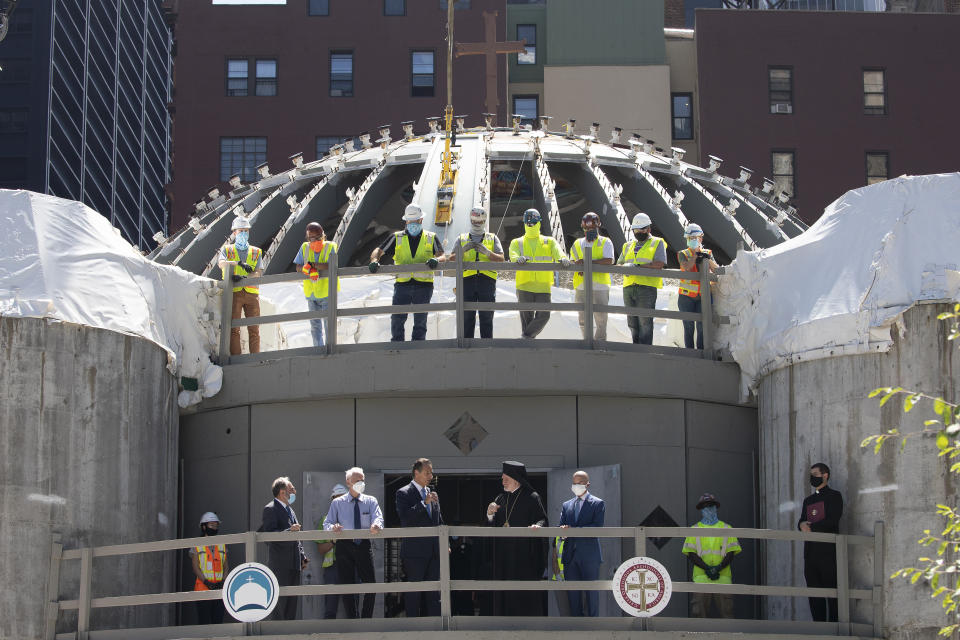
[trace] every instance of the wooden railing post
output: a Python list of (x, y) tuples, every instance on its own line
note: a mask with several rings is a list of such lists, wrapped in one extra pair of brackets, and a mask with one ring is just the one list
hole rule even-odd
[(449, 620), (452, 614), (452, 603), (450, 587), (450, 555), (447, 551), (449, 548), (449, 529), (447, 525), (440, 525), (438, 542), (440, 554), (440, 603), (441, 615), (444, 630), (449, 629)]
[(699, 273), (700, 285), (701, 312), (702, 324), (702, 334), (704, 347), (702, 355), (704, 359), (714, 360), (713, 337), (713, 325), (712, 298), (710, 284), (710, 275), (709, 262), (706, 258), (701, 264)]
[(338, 259), (336, 250), (331, 250), (328, 260), (328, 284), (326, 341), (326, 354), (331, 355), (336, 352), (338, 334), (337, 333), (338, 280)]
[(850, 635), (850, 609), (849, 586), (848, 553), (847, 536), (838, 535), (836, 545), (837, 583), (838, 615), (838, 635)]
[(77, 632), (77, 640), (88, 640), (90, 628), (91, 605), (92, 595), (91, 597), (93, 562), (93, 547), (86, 547), (81, 550), (81, 559)]
[[(456, 263), (457, 268), (456, 273), (455, 297), (456, 303), (456, 310), (455, 315), (457, 344), (459, 348), (463, 348), (465, 336), (464, 327), (464, 318), (465, 314), (464, 305), (465, 297), (464, 299), (463, 253), (464, 255), (463, 246), (458, 237), (454, 239), (454, 250), (457, 258)], [(472, 310), (471, 313), (477, 313)], [(479, 261), (479, 254), (477, 257)]]
[(884, 586), (886, 579), (884, 556), (884, 522), (876, 521), (874, 527), (874, 543), (873, 552), (874, 558), (873, 597), (872, 601), (874, 638), (883, 638), (884, 616)]
[[(593, 288), (593, 282), (592, 247), (587, 247), (585, 240), (582, 253), (583, 257), (583, 284), (584, 306), (584, 341), (586, 349), (594, 349)], [(599, 242), (599, 235), (598, 238), (595, 242)]]
[(58, 537), (54, 537), (51, 547), (50, 561), (48, 574), (45, 628), (44, 639), (49, 640), (54, 640), (56, 633), (56, 624), (59, 612), (59, 587), (60, 569), (63, 546)]
[(233, 273), (233, 269), (228, 266), (223, 271), (221, 308), (220, 345), (219, 359), (221, 367), (229, 363), (230, 357), (230, 339), (232, 320), (232, 309), (233, 285), (231, 277)]

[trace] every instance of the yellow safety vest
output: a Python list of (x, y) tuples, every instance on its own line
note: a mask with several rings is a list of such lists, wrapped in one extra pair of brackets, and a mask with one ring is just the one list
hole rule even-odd
[[(248, 246), (246, 261), (245, 261), (248, 266), (255, 268), (260, 258), (262, 252), (259, 248), (252, 246)], [(230, 261), (239, 262), (239, 254), (234, 244), (228, 244), (225, 249), (226, 258)], [(254, 286), (237, 286), (232, 289), (234, 293), (239, 292), (242, 290), (255, 294), (259, 294), (259, 288)], [(238, 264), (234, 266), (234, 275), (246, 276), (247, 274)]]
[(565, 540), (559, 537), (554, 537), (554, 546), (556, 551), (557, 563), (559, 574), (553, 574), (551, 570), (551, 580), (564, 580), (564, 567), (562, 557)]
[[(556, 254), (560, 253), (554, 238), (541, 235), (534, 239), (529, 239), (525, 237), (516, 238), (511, 241), (510, 252), (511, 260), (516, 261), (516, 257), (523, 255), (530, 261), (537, 263), (551, 263), (557, 261)], [(554, 280), (554, 272), (550, 271), (516, 271), (516, 289), (535, 293), (549, 293)]]
[[(681, 280), (678, 289), (679, 294), (695, 298), (700, 297), (700, 284), (699, 280)], [(687, 261), (695, 258), (695, 253), (688, 248), (681, 251), (680, 253)], [(710, 260), (712, 260), (712, 251), (703, 247), (701, 251), (707, 254)], [(692, 268), (692, 272), (699, 272), (695, 264)]]
[[(664, 239), (658, 237), (650, 236), (639, 250), (635, 252), (638, 241), (634, 240), (624, 244), (622, 252), (622, 258), (625, 263), (646, 264), (652, 262), (655, 256), (660, 243), (664, 243), (664, 250), (666, 250), (666, 244)], [(663, 278), (644, 276), (635, 276), (631, 275), (624, 277), (623, 284), (624, 287), (632, 285), (651, 286), (659, 289), (663, 287)]]
[[(420, 240), (416, 255), (412, 254), (407, 232), (402, 231), (394, 233), (395, 241), (394, 261), (395, 265), (418, 264), (426, 263), (430, 258), (434, 258), (434, 244), (435, 233), (427, 231), (422, 231)], [(432, 283), (434, 279), (433, 271), (426, 271), (413, 274), (397, 274), (396, 281), (400, 283), (407, 282), (413, 279), (420, 282)]]
[[(226, 550), (224, 545), (213, 545), (211, 546), (199, 546), (195, 547), (200, 570), (205, 579), (212, 582), (220, 582), (224, 579), (223, 568), (223, 562), (226, 556)], [(198, 578), (195, 584), (195, 590), (209, 590)]]
[[(329, 262), (330, 253), (337, 248), (337, 243), (326, 241), (319, 255), (311, 249), (308, 242), (303, 243), (300, 251), (300, 255), (304, 263), (325, 264)], [(306, 298), (315, 298), (320, 299), (328, 297), (329, 293), (329, 280), (327, 276), (322, 276), (315, 282), (308, 277), (303, 282), (303, 290)], [(340, 282), (338, 277), (337, 286), (337, 291), (341, 290)]]
[[(724, 557), (730, 552), (741, 553), (741, 547), (736, 537), (686, 537), (682, 549), (682, 553), (695, 553), (703, 559), (704, 563), (711, 567), (720, 565)], [(719, 579), (715, 581), (710, 580), (702, 568), (694, 566), (693, 573), (693, 582), (698, 583), (711, 583), (732, 584), (732, 578), (731, 568), (729, 565), (720, 571)], [(694, 526), (700, 528), (731, 528), (721, 520), (712, 525), (706, 525), (698, 521)]]
[[(336, 559), (336, 549), (335, 544), (324, 556), (322, 560), (322, 568), (328, 568), (334, 566)], [(324, 516), (321, 521), (317, 521), (317, 530), (323, 530), (326, 520), (326, 516)], [(327, 543), (334, 542), (333, 540), (317, 540), (316, 543)]]
[[(491, 262), (490, 258), (485, 254), (481, 254), (477, 249), (471, 249), (464, 252), (463, 262)], [(488, 250), (492, 252), (495, 246), (494, 235), (490, 233), (485, 233), (482, 243)], [(497, 271), (481, 270), (479, 273), (494, 279), (497, 279)], [(469, 234), (462, 234), (460, 237), (461, 246), (465, 245), (470, 241)], [(472, 276), (477, 274), (478, 270), (464, 270), (464, 277)]]
[[(599, 260), (603, 259), (603, 251), (605, 243), (612, 242), (608, 237), (598, 235), (597, 240), (593, 242), (592, 247), (591, 256), (594, 263)], [(593, 283), (611, 285), (611, 274), (594, 272), (593, 275)], [(578, 239), (571, 249), (571, 259), (575, 261), (583, 259), (582, 244)], [(573, 284), (575, 290), (583, 284), (583, 277), (581, 273), (575, 272), (573, 278)]]

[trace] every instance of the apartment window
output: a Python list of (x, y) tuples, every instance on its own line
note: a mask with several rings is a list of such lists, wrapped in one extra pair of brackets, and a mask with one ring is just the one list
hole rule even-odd
[(277, 96), (277, 61), (272, 59), (258, 59), (256, 62), (256, 74), (255, 95), (260, 96)]
[(770, 113), (779, 114), (789, 114), (793, 112), (792, 95), (793, 95), (792, 78), (792, 68), (788, 67), (770, 67), (768, 70), (768, 78)]
[(257, 179), (255, 168), (266, 161), (267, 137), (226, 137), (220, 139), (220, 180), (227, 181), (233, 174), (239, 174), (244, 182), (251, 182)]
[(672, 97), (672, 138), (675, 140), (690, 140), (694, 138), (692, 108), (692, 93), (674, 93)]
[(795, 162), (795, 152), (791, 150), (773, 150), (771, 154), (772, 173), (774, 182), (780, 190), (784, 191), (792, 197), (796, 197)]
[(883, 115), (887, 114), (886, 105), (885, 76), (885, 71), (881, 69), (863, 69), (863, 76), (864, 106), (864, 113), (870, 115)]
[(330, 57), (330, 96), (335, 97), (351, 97), (354, 95), (353, 68), (353, 55), (352, 51), (342, 51), (338, 52), (331, 52)]
[(513, 113), (522, 116), (522, 125), (535, 124), (539, 115), (538, 108), (538, 95), (518, 96), (513, 96)]
[(870, 185), (887, 180), (889, 177), (889, 153), (884, 151), (878, 152), (866, 152), (866, 184)]
[(23, 133), (27, 132), (27, 119), (28, 113), (26, 109), (2, 109), (0, 112), (0, 134)]
[(406, 0), (384, 0), (384, 4), (383, 11), (385, 16), (402, 16), (406, 15)]
[(329, 16), (329, 0), (309, 0), (308, 5), (308, 15), (315, 16)]
[(429, 97), (435, 95), (435, 68), (434, 63), (435, 57), (433, 51), (415, 51), (411, 53), (412, 75), (412, 80), (411, 95), (417, 97)]
[(31, 69), (30, 60), (17, 58), (0, 59), (0, 84), (12, 84), (29, 83), (31, 75)]
[(525, 47), (526, 51), (518, 54), (517, 63), (523, 65), (532, 64), (536, 64), (537, 60), (536, 51), (536, 24), (517, 24), (517, 40), (524, 40), (526, 43)]
[(249, 62), (245, 59), (228, 59), (227, 64), (227, 96), (242, 97), (248, 95), (249, 67)]

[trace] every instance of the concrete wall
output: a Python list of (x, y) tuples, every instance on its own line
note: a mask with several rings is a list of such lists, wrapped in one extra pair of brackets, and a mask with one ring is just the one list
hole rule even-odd
[(700, 136), (699, 115), (699, 97), (697, 91), (697, 56), (695, 40), (683, 38), (668, 38), (665, 42), (667, 61), (670, 71), (670, 93), (692, 93), (693, 125), (693, 140), (673, 140), (671, 145), (686, 149), (684, 160), (691, 163), (702, 165), (699, 140)]
[[(945, 327), (935, 316), (949, 307), (945, 305), (920, 305), (905, 313), (905, 336), (897, 337), (889, 353), (828, 359), (802, 363), (777, 371), (763, 379), (759, 393), (761, 436), (760, 481), (763, 525), (770, 528), (796, 529), (802, 499), (811, 492), (808, 482), (810, 464), (825, 461), (833, 470), (830, 485), (842, 492), (845, 501), (841, 533), (872, 534), (875, 520), (885, 521), (885, 575), (898, 568), (915, 565), (917, 558), (933, 551), (915, 544), (925, 528), (940, 530), (942, 521), (933, 515), (937, 503), (955, 503), (957, 482), (937, 457), (930, 439), (912, 440), (901, 452), (896, 442), (888, 444), (879, 455), (859, 446), (864, 437), (896, 428), (906, 432), (922, 429), (924, 420), (932, 417), (928, 405), (919, 405), (909, 414), (904, 414), (900, 398), (880, 407), (877, 399), (866, 398), (871, 389), (886, 385), (922, 390), (956, 402), (958, 382), (955, 372), (960, 364), (956, 343), (947, 342)], [(927, 598), (929, 589), (900, 580), (886, 582), (886, 627), (893, 638), (935, 637), (935, 628), (948, 622), (937, 602)], [(768, 546), (766, 571), (769, 583), (803, 585), (801, 546)], [(771, 617), (810, 619), (807, 603), (801, 600), (769, 599), (768, 613)], [(854, 557), (851, 575), (857, 587), (869, 588), (872, 583), (872, 563), (865, 556)], [(853, 610), (854, 620), (865, 617), (867, 610)]]
[(559, 129), (559, 125), (571, 118), (578, 119), (578, 133), (586, 133), (591, 121), (600, 122), (603, 140), (607, 139), (610, 130), (615, 126), (623, 127), (626, 140), (634, 131), (654, 140), (661, 146), (669, 146), (671, 138), (670, 117), (670, 68), (665, 65), (625, 66), (548, 66), (544, 70), (544, 104), (554, 118), (553, 127)]
[[(59, 536), (65, 548), (139, 542), (175, 538), (177, 515), (177, 452), (178, 420), (175, 379), (166, 371), (167, 355), (161, 348), (143, 339), (90, 328), (35, 319), (0, 318), (0, 551), (0, 612), (0, 640), (40, 637), (43, 633), (50, 553), (54, 536)], [(94, 561), (93, 597), (165, 591), (174, 585), (171, 558), (161, 553), (135, 559), (131, 557)], [(170, 622), (168, 610), (140, 607), (108, 610), (93, 617), (94, 628), (114, 626), (151, 626)], [(79, 561), (65, 564), (60, 598), (78, 598)], [(74, 620), (75, 616), (61, 615), (61, 628)]]

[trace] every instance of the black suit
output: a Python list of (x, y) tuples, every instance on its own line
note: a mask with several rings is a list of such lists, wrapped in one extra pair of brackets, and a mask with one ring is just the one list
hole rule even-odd
[[(276, 576), (280, 586), (294, 586), (300, 584), (300, 573), (302, 561), (305, 558), (301, 542), (268, 542), (268, 565)], [(279, 500), (275, 499), (264, 506), (260, 531), (266, 532), (287, 531), (294, 525), (298, 523), (295, 512), (284, 505)], [(298, 599), (288, 596), (280, 599), (274, 612), (274, 619), (296, 620)]]
[[(438, 541), (434, 536), (427, 538), (402, 538), (400, 556), (407, 582), (439, 580), (439, 558)], [(420, 491), (412, 482), (396, 491), (396, 508), (402, 527), (425, 527), (438, 526), (443, 522), (438, 503), (429, 504), (429, 513)], [(439, 591), (427, 592), (409, 592), (404, 594), (406, 614), (408, 618), (420, 616), (421, 598), (426, 599), (426, 615), (431, 616), (440, 616), (440, 602)]]

